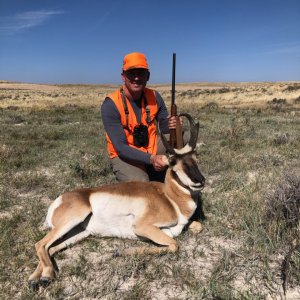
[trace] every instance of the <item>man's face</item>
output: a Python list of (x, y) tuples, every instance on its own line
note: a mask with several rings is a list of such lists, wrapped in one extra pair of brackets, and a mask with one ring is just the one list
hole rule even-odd
[(139, 68), (137, 69), (131, 69), (126, 71), (122, 73), (122, 79), (125, 85), (129, 91), (135, 93), (142, 92), (144, 89), (147, 83), (149, 75), (149, 71), (145, 69)]

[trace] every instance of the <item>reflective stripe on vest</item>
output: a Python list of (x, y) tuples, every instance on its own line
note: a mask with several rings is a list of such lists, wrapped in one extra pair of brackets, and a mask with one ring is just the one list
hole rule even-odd
[[(155, 95), (155, 91), (147, 88), (144, 88), (144, 93), (150, 112), (151, 123), (148, 127), (149, 141), (149, 146), (137, 148), (139, 147), (134, 146), (132, 133), (135, 126), (139, 124), (137, 121), (134, 111), (131, 105), (129, 100), (126, 98), (128, 109), (128, 128), (125, 127), (127, 123), (126, 118), (120, 90), (118, 90), (108, 96), (115, 104), (119, 112), (121, 117), (121, 121), (127, 140), (129, 146), (139, 150), (145, 152), (152, 154), (156, 154), (157, 150), (157, 141), (156, 122), (153, 122), (157, 114), (158, 110), (157, 103)], [(114, 147), (108, 135), (106, 133), (106, 137), (108, 145), (108, 151), (111, 159), (118, 156), (117, 152)], [(141, 123), (147, 126), (146, 117), (147, 117), (144, 102), (142, 99), (142, 108)]]

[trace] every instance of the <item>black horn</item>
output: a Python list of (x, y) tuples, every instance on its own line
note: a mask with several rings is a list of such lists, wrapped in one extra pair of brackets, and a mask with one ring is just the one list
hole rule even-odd
[(170, 146), (170, 145), (163, 133), (160, 130), (158, 125), (159, 136), (160, 135), (162, 142), (164, 146), (169, 154), (175, 154), (174, 148)]
[(189, 122), (190, 126), (190, 139), (188, 143), (191, 147), (193, 149), (197, 148), (196, 147), (199, 131), (199, 123), (198, 121), (195, 125), (194, 119), (189, 114), (185, 113), (182, 113), (178, 115), (181, 116), (183, 116), (187, 118)]

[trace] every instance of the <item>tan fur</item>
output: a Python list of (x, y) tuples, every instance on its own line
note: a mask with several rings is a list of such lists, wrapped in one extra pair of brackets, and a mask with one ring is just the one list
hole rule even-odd
[(194, 210), (193, 211), (189, 205), (190, 200), (191, 202), (191, 196), (185, 193), (173, 182), (172, 183), (170, 171), (168, 171), (166, 175), (166, 177), (170, 180), (167, 180), (167, 183), (164, 188), (165, 194), (171, 199), (176, 199), (176, 203), (178, 206), (182, 214), (186, 216), (188, 219), (193, 214)]
[[(55, 227), (56, 227), (63, 223), (66, 217), (66, 212), (71, 212), (73, 213), (69, 216), (72, 218), (81, 218), (82, 214), (86, 215), (91, 212), (91, 207), (89, 202), (90, 190), (87, 189), (83, 190), (79, 190), (71, 192), (68, 192), (62, 195), (62, 205), (61, 205), (55, 210), (55, 214), (53, 215), (52, 222), (54, 226)], [(76, 209), (74, 209), (74, 206), (76, 206)]]

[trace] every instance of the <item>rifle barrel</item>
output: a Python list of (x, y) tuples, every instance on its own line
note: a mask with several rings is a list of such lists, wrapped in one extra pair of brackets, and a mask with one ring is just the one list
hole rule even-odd
[(176, 65), (176, 53), (173, 53), (173, 57), (172, 72), (172, 95), (171, 102), (173, 106), (175, 103), (175, 81)]

